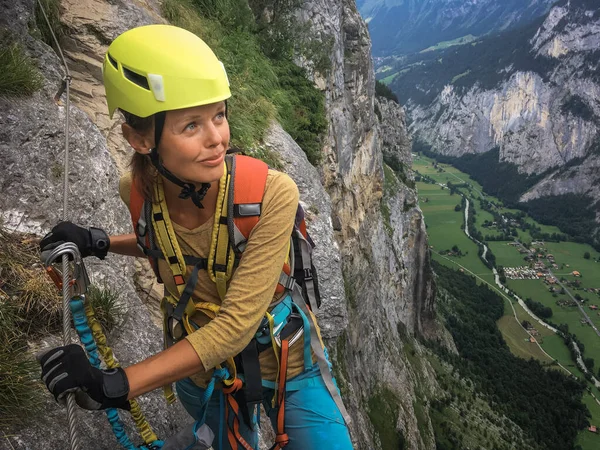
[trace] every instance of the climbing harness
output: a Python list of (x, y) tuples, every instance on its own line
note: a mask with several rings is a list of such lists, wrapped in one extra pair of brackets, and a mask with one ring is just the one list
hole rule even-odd
[[(166, 289), (162, 303), (164, 340), (165, 348), (198, 329), (191, 317), (198, 311), (212, 320), (219, 313), (219, 305), (207, 302), (195, 303), (192, 297), (200, 270), (206, 270), (211, 280), (215, 283), (219, 297), (224, 300), (227, 290), (227, 284), (240, 261), (250, 233), (259, 220), (269, 166), (259, 160), (241, 155), (227, 154), (225, 161), (224, 173), (220, 181), (208, 259), (182, 254), (170, 218), (160, 176), (156, 180), (153, 201), (144, 200), (135, 178), (132, 182), (129, 206), (138, 246), (148, 258), (159, 280), (158, 260), (162, 259), (168, 264), (177, 293), (173, 293)], [(312, 368), (311, 349), (315, 353), (323, 381), (348, 425), (350, 420), (333, 380), (328, 362), (319, 338), (313, 313), (320, 305), (318, 286), (311, 255), (314, 244), (307, 233), (303, 209), (298, 205), (295, 224), (289, 246), (289, 254), (284, 264), (276, 290), (279, 300), (272, 304), (250, 344), (237, 356), (216, 367), (205, 393), (205, 405), (211, 397), (215, 383), (222, 382), (226, 400), (225, 419), (232, 448), (249, 448), (239, 432), (239, 414), (251, 425), (250, 416), (262, 399), (262, 387), (275, 390), (272, 403), (278, 410), (275, 450), (283, 448), (290, 440), (285, 432), (285, 391), (300, 388), (286, 382), (289, 347), (303, 337), (305, 371)], [(273, 349), (279, 365), (276, 382), (261, 379), (258, 355), (269, 348)], [(167, 401), (175, 401), (171, 386), (165, 386)], [(186, 279), (187, 266), (193, 266), (191, 273)], [(233, 422), (229, 421), (229, 410), (234, 413)]]

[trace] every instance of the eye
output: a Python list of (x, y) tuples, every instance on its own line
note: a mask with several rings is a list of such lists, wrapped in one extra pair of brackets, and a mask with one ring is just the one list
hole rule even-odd
[(226, 119), (225, 118), (225, 112), (224, 110), (219, 112), (218, 112), (216, 116), (214, 117), (218, 120)]
[(196, 122), (192, 122), (188, 124), (187, 124), (184, 129), (185, 130), (193, 131), (196, 127)]

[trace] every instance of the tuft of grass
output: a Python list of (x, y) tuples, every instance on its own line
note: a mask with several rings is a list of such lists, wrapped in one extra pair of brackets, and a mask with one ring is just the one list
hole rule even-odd
[(28, 353), (25, 336), (17, 327), (18, 316), (15, 309), (4, 300), (0, 300), (0, 428), (2, 428), (21, 423), (39, 406), (41, 397), (39, 391), (41, 386), (38, 380), (39, 372), (39, 366), (32, 356)]
[(2, 291), (0, 291), (0, 429), (22, 423), (28, 417), (40, 406), (40, 400), (39, 365), (27, 351), (27, 345), (26, 336), (19, 326), (20, 321), (17, 309), (12, 303), (10, 298)]
[(31, 59), (25, 53), (22, 47), (16, 43), (11, 43), (0, 48), (0, 96), (26, 96), (31, 94), (42, 87), (42, 78), (37, 68)]
[(60, 330), (61, 322), (62, 299), (57, 289), (45, 273), (39, 258), (38, 240), (36, 236), (17, 233), (10, 233), (0, 227), (0, 296), (4, 297), (16, 311), (18, 318), (15, 325), (30, 336), (38, 336)]
[(39, 258), (38, 241), (35, 236), (17, 233), (10, 233), (0, 227), (0, 428), (21, 424), (36, 411), (40, 403), (39, 365), (27, 350), (27, 340), (32, 337), (36, 337), (51, 331), (58, 331), (60, 327), (61, 298), (56, 288), (43, 271)]
[[(52, 36), (52, 31), (58, 40), (64, 35), (64, 28), (60, 21), (60, 0), (41, 0), (43, 8), (48, 18), (48, 22), (47, 22), (37, 1), (35, 1), (35, 24), (39, 33), (39, 37), (56, 51), (56, 45)], [(48, 24), (49, 21), (50, 27)]]
[(90, 286), (86, 295), (86, 300), (90, 303), (94, 310), (95, 316), (98, 321), (106, 331), (111, 331), (117, 323), (118, 318), (122, 313), (122, 309), (119, 303), (119, 295), (117, 291), (107, 286), (100, 288), (95, 285)]

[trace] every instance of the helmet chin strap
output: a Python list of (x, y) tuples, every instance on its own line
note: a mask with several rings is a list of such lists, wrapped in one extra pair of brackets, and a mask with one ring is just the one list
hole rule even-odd
[(149, 156), (153, 165), (161, 175), (182, 188), (182, 189), (178, 197), (184, 199), (191, 198), (192, 201), (198, 208), (202, 209), (205, 207), (201, 203), (211, 185), (210, 183), (202, 183), (200, 189), (196, 192), (196, 187), (193, 183), (185, 182), (180, 179), (162, 165), (158, 152), (158, 147), (164, 126), (166, 112), (159, 112), (155, 114), (155, 147), (151, 149)]

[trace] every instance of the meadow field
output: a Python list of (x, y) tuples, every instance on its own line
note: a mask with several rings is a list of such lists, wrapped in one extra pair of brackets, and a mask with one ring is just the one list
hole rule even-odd
[[(446, 266), (458, 268), (477, 277), (480, 282), (484, 282), (497, 291), (491, 270), (483, 263), (478, 255), (478, 246), (464, 234), (464, 210), (455, 211), (455, 207), (461, 204), (461, 194), (467, 197), (476, 210), (475, 227), (483, 235), (497, 236), (500, 232), (482, 226), (483, 222), (493, 220), (492, 214), (480, 208), (479, 199), (483, 198), (498, 205), (498, 212), (517, 214), (518, 210), (505, 208), (499, 200), (482, 192), (481, 186), (466, 174), (447, 164), (434, 163), (429, 157), (414, 157), (413, 170), (440, 184), (433, 184), (422, 181), (418, 182), (419, 204), (423, 211), (433, 258)], [(556, 370), (562, 370), (553, 360), (558, 362), (576, 377), (584, 379), (583, 374), (573, 361), (563, 339), (552, 331), (536, 322), (516, 301), (510, 299), (505, 295), (505, 315), (496, 323), (512, 353), (524, 359), (534, 358)], [(600, 305), (600, 294), (588, 290), (600, 288), (600, 254), (589, 245), (570, 242), (544, 242), (543, 253), (553, 254), (559, 269), (552, 269), (557, 277), (569, 281), (577, 279), (580, 283), (580, 289), (569, 287), (571, 292), (589, 300), (583, 307), (600, 330), (600, 314), (589, 309), (590, 304)], [(549, 320), (556, 324), (565, 323), (584, 345), (584, 357), (593, 359), (595, 363), (593, 371), (596, 376), (600, 365), (600, 338), (588, 324), (582, 324), (582, 315), (577, 307), (561, 307), (556, 304), (557, 298), (567, 298), (566, 294), (554, 297), (542, 280), (508, 280), (506, 285), (524, 300), (529, 297), (553, 309), (553, 315)], [(496, 258), (496, 266), (516, 267), (528, 265), (518, 247), (509, 245), (509, 241), (491, 241), (486, 244)], [(585, 450), (600, 449), (600, 436), (583, 430), (579, 433), (577, 443)], [(600, 406), (590, 393), (586, 393), (584, 399), (592, 415), (591, 423), (600, 426)], [(530, 322), (539, 334), (536, 338), (544, 351), (540, 349), (536, 343), (530, 342), (528, 334), (520, 324), (524, 321)], [(543, 233), (561, 233), (558, 228), (540, 224), (528, 216), (525, 221), (540, 228)], [(517, 229), (518, 240), (529, 243), (533, 240), (528, 231)], [(466, 183), (468, 187), (461, 187), (452, 195), (446, 186), (449, 181), (454, 185)], [(463, 256), (441, 255), (456, 245)], [(600, 390), (589, 385), (590, 392), (600, 399)], [(572, 276), (573, 269), (581, 273), (580, 277)], [(590, 259), (584, 259), (585, 252), (590, 253)]]

